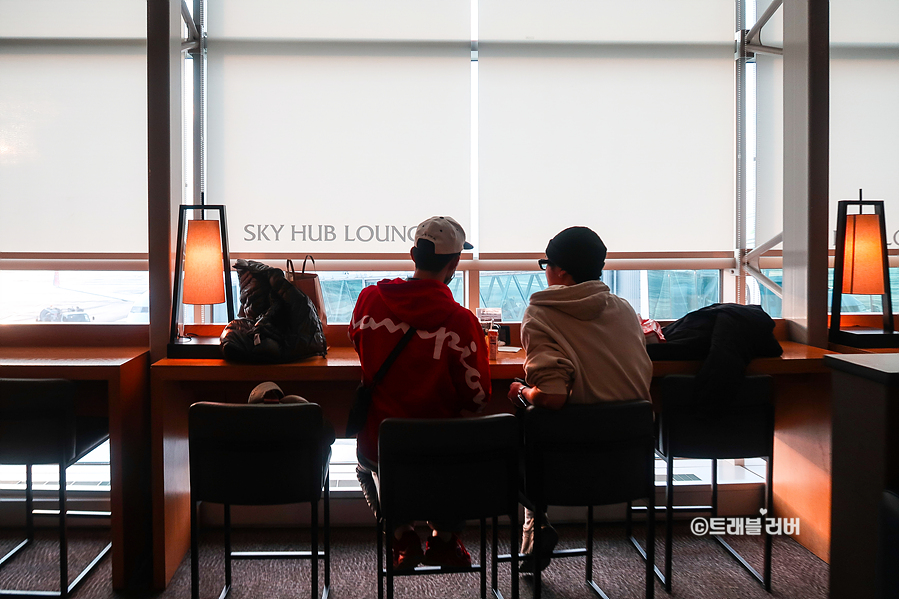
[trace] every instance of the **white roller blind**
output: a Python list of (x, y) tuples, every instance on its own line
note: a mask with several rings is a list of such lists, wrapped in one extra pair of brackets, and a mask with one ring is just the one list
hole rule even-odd
[(734, 3), (709, 0), (619, 2), (610, 0), (481, 0), (479, 18), (479, 179), (480, 249), (484, 252), (540, 252), (553, 234), (570, 225), (590, 225), (603, 237), (612, 252), (730, 250), (734, 241)]
[(899, 31), (894, 27), (899, 20), (899, 2), (880, 0), (834, 0), (831, 4), (830, 117), (830, 172), (831, 230), (835, 229), (836, 201), (843, 199), (857, 199), (859, 187), (863, 189), (866, 199), (885, 199), (888, 240), (894, 249), (899, 243), (899, 146), (896, 142), (899, 136)]
[(479, 0), (479, 40), (485, 41), (613, 42), (632, 43), (733, 43), (734, 2), (718, 0), (644, 0), (632, 1), (610, 0)]
[[(758, 54), (756, 58), (757, 72), (757, 113), (756, 117), (757, 133), (757, 187), (756, 238), (757, 244), (763, 243), (783, 231), (783, 147), (783, 59), (779, 56)], [(765, 39), (765, 43), (772, 43)]]
[(444, 44), (303, 43), (221, 42), (209, 41), (208, 202), (227, 204), (231, 249), (238, 252), (359, 253), (407, 252), (412, 244), (410, 229), (429, 215), (453, 215), (468, 230), (470, 222), (470, 59), (468, 43)]
[(899, 4), (894, 0), (830, 0), (830, 41), (832, 46), (847, 44), (861, 44), (875, 46), (895, 46), (897, 42), (896, 24), (899, 19)]
[(263, 3), (240, 0), (210, 0), (208, 11), (210, 37), (214, 39), (291, 40), (360, 40), (371, 41), (394, 40), (465, 41), (470, 39), (470, 0), (268, 0)]
[(147, 0), (0, 0), (0, 38), (33, 38), (50, 39), (54, 38), (87, 39), (146, 39)]
[[(89, 252), (118, 253), (147, 251), (147, 170), (146, 42), (135, 33), (146, 28), (146, 7), (136, 12), (132, 2), (121, 2), (121, 12), (113, 18), (107, 13), (114, 10), (111, 2), (13, 2), (3, 0), (0, 4), (0, 161), (0, 252)], [(97, 23), (119, 27), (102, 35)], [(48, 37), (49, 32), (62, 38), (79, 38), (76, 43)], [(22, 38), (41, 36), (40, 44)]]
[[(698, 46), (691, 45), (482, 44), (480, 56), (480, 212), (481, 252), (542, 251), (550, 237), (571, 224), (591, 226), (602, 236), (611, 251), (680, 251), (725, 250), (733, 248), (734, 92), (734, 65), (732, 48), (728, 45)], [(726, 33), (733, 25), (723, 24)]]

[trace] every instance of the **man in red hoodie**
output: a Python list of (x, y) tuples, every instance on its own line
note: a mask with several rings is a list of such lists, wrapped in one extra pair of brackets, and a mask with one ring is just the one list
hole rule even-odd
[[(410, 279), (381, 280), (376, 286), (364, 288), (357, 301), (348, 333), (360, 357), (364, 382), (368, 385), (388, 356), (411, 327), (416, 330), (373, 392), (373, 397), (365, 425), (357, 437), (357, 475), (367, 500), (372, 506), (377, 496), (378, 427), (385, 418), (454, 418), (474, 414), (486, 405), (491, 391), (487, 349), (482, 329), (475, 315), (455, 301), (447, 285), (454, 275), (463, 249), (473, 248), (465, 240), (465, 232), (453, 218), (433, 216), (417, 226), (411, 255), (416, 267)], [(417, 564), (460, 566), (471, 565), (470, 556), (458, 536), (464, 522), (429, 522), (433, 530), (424, 550), (411, 522), (394, 530), (393, 556), (394, 568), (413, 569)]]

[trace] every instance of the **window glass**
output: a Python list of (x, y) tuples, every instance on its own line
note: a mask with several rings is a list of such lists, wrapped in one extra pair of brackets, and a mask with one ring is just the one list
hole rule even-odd
[[(327, 312), (328, 324), (346, 324), (350, 322), (353, 310), (357, 299), (363, 288), (375, 284), (384, 279), (407, 278), (412, 276), (412, 272), (335, 272), (319, 271), (319, 275)], [(450, 282), (449, 286), (455, 300), (462, 305), (466, 303), (464, 297), (464, 281), (461, 273), (457, 272), (456, 277)]]
[(45, 322), (66, 323), (149, 323), (149, 310), (148, 272), (142, 271), (0, 271), (0, 324)]
[[(627, 300), (642, 317), (660, 320), (677, 319), (692, 311), (719, 301), (719, 270), (681, 270), (645, 271), (606, 271), (602, 278), (613, 293)], [(480, 307), (502, 308), (504, 321), (514, 322), (521, 320), (531, 294), (547, 287), (545, 273), (536, 271), (480, 272)]]
[[(841, 294), (841, 314), (862, 313), (873, 313), (882, 314), (882, 296), (855, 295)], [(782, 318), (782, 300), (769, 290), (759, 284), (753, 279), (747, 277), (750, 299), (750, 303), (759, 303), (767, 313), (774, 318)], [(893, 306), (893, 313), (899, 312), (899, 268), (890, 268), (890, 287)], [(783, 269), (765, 269), (761, 272), (777, 283), (782, 285)], [(833, 271), (831, 267), (828, 271), (828, 284), (827, 307), (828, 313), (831, 313), (833, 278)]]

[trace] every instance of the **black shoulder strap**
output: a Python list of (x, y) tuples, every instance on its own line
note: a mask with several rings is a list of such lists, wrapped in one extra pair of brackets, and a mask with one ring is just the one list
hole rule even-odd
[(373, 378), (369, 388), (375, 387), (384, 377), (395, 360), (404, 348), (409, 342), (416, 331), (416, 328), (410, 326), (407, 331), (391, 352)]

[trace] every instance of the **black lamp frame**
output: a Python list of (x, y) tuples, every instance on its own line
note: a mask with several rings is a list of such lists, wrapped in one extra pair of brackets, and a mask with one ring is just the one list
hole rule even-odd
[[(860, 189), (859, 200), (842, 200), (838, 202), (836, 242), (829, 336), (830, 342), (857, 348), (886, 348), (899, 347), (899, 335), (894, 330), (889, 271), (889, 260), (887, 252), (884, 204), (883, 200), (862, 200)], [(883, 261), (882, 265), (884, 292), (881, 296), (883, 309), (883, 329), (866, 329), (840, 330), (840, 318), (845, 255), (845, 240), (848, 206), (857, 206), (860, 215), (866, 205), (874, 208), (874, 214), (880, 217), (880, 233), (883, 250)]]
[(186, 216), (188, 211), (203, 211), (202, 215), (205, 216), (205, 211), (217, 211), (219, 215), (219, 224), (222, 246), (224, 282), (228, 320), (234, 320), (233, 296), (230, 275), (231, 268), (228, 247), (225, 205), (180, 205), (179, 211), (174, 280), (170, 339), (167, 349), (167, 357), (172, 358), (221, 358), (220, 337), (193, 336), (189, 338), (179, 337), (178, 321), (182, 305), (182, 285)]

